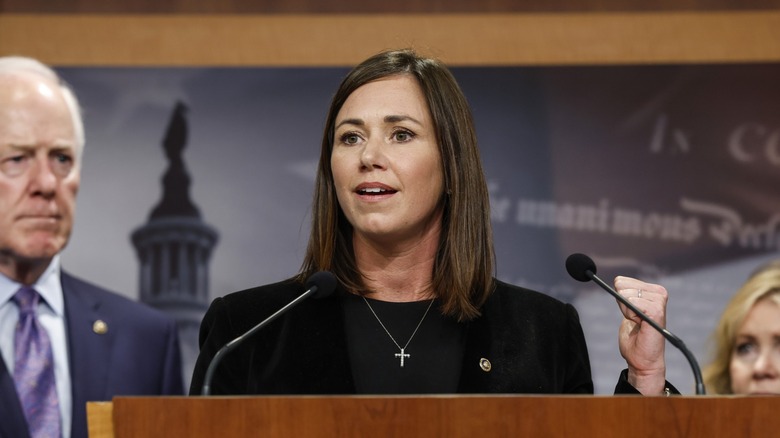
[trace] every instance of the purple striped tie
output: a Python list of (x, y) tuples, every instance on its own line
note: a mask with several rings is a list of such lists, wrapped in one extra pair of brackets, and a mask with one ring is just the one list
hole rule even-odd
[(60, 416), (57, 397), (51, 343), (45, 329), (41, 326), (34, 312), (41, 297), (33, 288), (23, 287), (14, 295), (13, 299), (19, 308), (19, 322), (16, 328), (14, 343), (15, 353), (15, 361), (14, 378), (16, 387), (32, 437), (61, 437)]

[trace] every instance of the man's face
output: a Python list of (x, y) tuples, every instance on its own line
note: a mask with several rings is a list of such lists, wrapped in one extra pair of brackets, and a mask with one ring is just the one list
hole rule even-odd
[(76, 196), (80, 181), (75, 130), (72, 117), (58, 85), (34, 75), (0, 74), (0, 271), (11, 277), (14, 273), (7, 270), (19, 263), (46, 261), (61, 251), (68, 241), (72, 229)]

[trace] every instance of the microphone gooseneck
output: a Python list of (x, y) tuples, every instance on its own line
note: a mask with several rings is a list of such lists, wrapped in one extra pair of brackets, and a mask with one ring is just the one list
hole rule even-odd
[(206, 396), (210, 395), (210, 388), (212, 379), (217, 366), (224, 356), (279, 316), (283, 314), (298, 303), (311, 296), (318, 298), (323, 298), (333, 293), (337, 286), (337, 279), (330, 271), (320, 271), (311, 275), (306, 282), (306, 286), (307, 290), (302, 294), (243, 334), (223, 346), (214, 356), (210, 362), (204, 377), (204, 382), (202, 388), (201, 395)]
[(688, 361), (692, 369), (695, 379), (696, 395), (705, 395), (705, 389), (700, 368), (694, 356), (681, 339), (666, 329), (662, 327), (634, 305), (627, 299), (618, 293), (596, 275), (597, 270), (594, 262), (589, 256), (579, 253), (574, 253), (567, 258), (565, 263), (567, 271), (571, 277), (582, 282), (593, 281), (623, 304), (630, 309), (651, 326), (660, 333), (673, 345), (681, 351)]

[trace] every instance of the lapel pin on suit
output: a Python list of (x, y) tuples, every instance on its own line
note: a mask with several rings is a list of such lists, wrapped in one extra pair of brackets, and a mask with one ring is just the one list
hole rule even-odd
[(492, 368), (492, 364), (489, 360), (485, 358), (481, 358), (479, 364), (481, 369), (485, 372), (490, 372)]
[(108, 329), (108, 326), (104, 321), (100, 320), (96, 320), (93, 324), (92, 328), (94, 333), (101, 335), (107, 333)]

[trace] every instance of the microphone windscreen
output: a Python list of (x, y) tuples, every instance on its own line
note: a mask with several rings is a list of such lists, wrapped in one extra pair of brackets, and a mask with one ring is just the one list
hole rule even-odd
[(311, 275), (308, 279), (306, 285), (307, 289), (317, 286), (317, 290), (314, 297), (317, 298), (323, 298), (330, 295), (335, 291), (337, 284), (336, 278), (330, 271), (320, 271)]
[(578, 253), (573, 253), (565, 261), (566, 269), (570, 276), (579, 281), (584, 282), (590, 281), (591, 279), (587, 274), (587, 270), (594, 274), (597, 272), (596, 265), (590, 257), (584, 254)]

